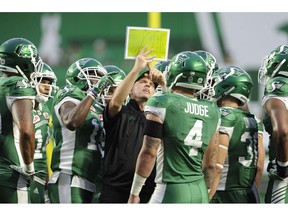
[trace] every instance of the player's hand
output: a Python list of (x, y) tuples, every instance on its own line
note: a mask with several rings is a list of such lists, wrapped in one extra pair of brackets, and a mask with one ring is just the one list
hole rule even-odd
[(28, 186), (32, 185), (31, 184), (34, 180), (34, 176), (35, 172), (28, 173), (24, 168), (25, 167), (21, 167), (14, 165), (10, 165), (10, 168), (19, 173), (21, 178), (22, 178), (26, 181)]
[(134, 204), (140, 203), (140, 197), (135, 195), (130, 194), (130, 196), (128, 202), (129, 203), (133, 203), (131, 204), (135, 203)]
[(111, 72), (110, 74), (107, 74), (101, 77), (99, 81), (96, 83), (92, 90), (93, 93), (97, 95), (103, 94), (104, 90), (110, 86), (111, 86), (116, 83), (115, 82), (111, 76)]

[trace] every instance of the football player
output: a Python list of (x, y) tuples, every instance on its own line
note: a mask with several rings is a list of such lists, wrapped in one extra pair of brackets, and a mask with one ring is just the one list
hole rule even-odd
[[(265, 197), (265, 202), (270, 203), (288, 203), (287, 188), (288, 190), (288, 135), (287, 131), (288, 127), (288, 90), (288, 67), (287, 63), (288, 57), (288, 45), (280, 45), (270, 52), (271, 53), (263, 59), (261, 66), (258, 73), (258, 80), (260, 84), (265, 85), (265, 89), (264, 96), (262, 100), (262, 104), (265, 112), (269, 115), (271, 123), (271, 134), (269, 153), (269, 158), (270, 162), (268, 166), (269, 178), (269, 182)], [(273, 153), (275, 157), (273, 160)]]
[(253, 192), (252, 187), (255, 180), (258, 187), (260, 185), (263, 173), (264, 159), (264, 149), (262, 141), (263, 131), (263, 127), (259, 120), (251, 113), (243, 111), (240, 107), (247, 103), (253, 86), (252, 80), (248, 73), (239, 67), (229, 66), (217, 70), (213, 72), (211, 77), (208, 77), (207, 84), (202, 91), (208, 93), (208, 98), (220, 107), (221, 115), (221, 123), (219, 131), (219, 146), (217, 163), (216, 176), (210, 191), (210, 198), (213, 197), (210, 203), (257, 203), (257, 196)]
[(73, 63), (68, 69), (66, 73), (66, 83), (68, 84), (58, 91), (53, 100), (53, 106), (52, 117), (55, 145), (52, 156), (51, 167), (53, 173), (48, 182), (48, 192), (51, 203), (92, 203), (95, 191), (95, 185), (96, 177), (101, 165), (101, 143), (104, 139), (103, 126), (99, 117), (96, 105), (96, 101), (103, 95), (105, 88), (113, 84), (114, 82), (100, 62), (92, 58), (82, 58)]
[(37, 66), (41, 60), (38, 54), (38, 50), (32, 42), (24, 38), (13, 38), (4, 42), (0, 47), (0, 70), (3, 74), (0, 80), (0, 144), (1, 148), (0, 153), (0, 203), (30, 203), (28, 190), (33, 179), (33, 175), (35, 171), (33, 162), (34, 156), (34, 147), (35, 143), (33, 119), (32, 117), (33, 103), (35, 96), (35, 91), (31, 86), (29, 81), (31, 73), (35, 71)]
[(47, 202), (48, 195), (47, 193), (48, 173), (47, 160), (46, 147), (49, 142), (51, 132), (50, 131), (49, 121), (50, 117), (50, 110), (47, 104), (48, 100), (53, 97), (52, 94), (55, 94), (58, 87), (56, 86), (57, 78), (54, 72), (48, 64), (43, 62), (37, 66), (37, 70), (30, 75), (31, 79), (31, 84), (35, 89), (36, 92), (35, 103), (33, 111), (33, 122), (35, 129), (35, 143), (34, 164), (35, 170), (34, 181), (31, 185), (30, 190), (31, 203), (43, 203)]
[(153, 96), (149, 98), (145, 107), (146, 121), (144, 132), (144, 138), (142, 148), (138, 157), (134, 178), (129, 199), (129, 203), (140, 203), (139, 193), (145, 183), (146, 179), (150, 174), (156, 161), (157, 165), (156, 178), (155, 176), (156, 187), (149, 203), (209, 203), (209, 197), (206, 182), (211, 182), (210, 175), (204, 175), (202, 169), (204, 154), (205, 151), (206, 166), (203, 171), (208, 174), (209, 165), (215, 167), (216, 155), (214, 151), (219, 144), (213, 139), (218, 135), (217, 131), (219, 126), (220, 114), (219, 110), (215, 104), (207, 100), (203, 101), (198, 100), (195, 94), (195, 90), (200, 90), (204, 86), (207, 74), (206, 68), (206, 64), (202, 57), (193, 52), (187, 51), (176, 54), (171, 60), (166, 76), (166, 85), (170, 91), (157, 93)]

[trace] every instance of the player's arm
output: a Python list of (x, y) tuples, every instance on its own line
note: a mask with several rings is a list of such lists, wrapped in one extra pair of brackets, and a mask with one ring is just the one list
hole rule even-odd
[(35, 172), (34, 171), (34, 167), (33, 163), (34, 159), (34, 153), (35, 137), (32, 113), (33, 105), (31, 100), (25, 99), (20, 99), (22, 100), (17, 100), (13, 102), (11, 109), (12, 109), (12, 115), (14, 122), (17, 126), (19, 129), (19, 141), (20, 149), (25, 166), (24, 168), (26, 172), (31, 173)]
[(146, 119), (146, 125), (144, 131), (144, 138), (142, 148), (138, 156), (134, 177), (129, 198), (128, 203), (140, 203), (139, 194), (146, 180), (150, 175), (152, 171), (155, 164), (158, 149), (161, 143), (162, 137), (162, 129), (163, 123), (161, 119), (151, 114), (147, 114)]
[(220, 181), (221, 174), (224, 167), (225, 160), (227, 156), (228, 152), (229, 142), (229, 138), (228, 134), (222, 133), (220, 131), (219, 136), (219, 140), (218, 151), (216, 163), (216, 170), (214, 179), (211, 185), (211, 186), (209, 194), (210, 199), (212, 198), (217, 190), (218, 185)]
[(255, 183), (258, 189), (260, 187), (263, 175), (264, 168), (265, 152), (264, 146), (263, 143), (263, 139), (262, 134), (260, 135), (258, 135), (258, 154), (257, 169), (257, 173), (255, 179)]
[(82, 125), (89, 111), (94, 100), (91, 96), (86, 96), (77, 106), (75, 103), (68, 101), (63, 103), (60, 108), (59, 111), (63, 124), (70, 130), (73, 131)]
[(217, 162), (218, 146), (219, 132), (217, 131), (213, 136), (210, 141), (208, 146), (205, 152), (204, 153), (202, 163), (202, 171), (203, 171), (206, 184), (207, 188), (210, 189), (215, 176), (216, 162)]
[(288, 177), (288, 122), (288, 113), (284, 103), (280, 100), (275, 98), (269, 98), (265, 104), (266, 113), (267, 112), (270, 116), (273, 130), (272, 133), (272, 141), (275, 147), (277, 166), (278, 175), (283, 178), (284, 178)]
[(119, 85), (115, 90), (113, 94), (111, 99), (108, 104), (108, 112), (109, 118), (112, 118), (117, 115), (120, 111), (124, 102), (128, 96), (131, 90), (138, 75), (147, 65), (149, 63), (153, 61), (154, 57), (148, 57), (148, 55), (153, 51), (151, 50), (146, 51), (146, 47), (144, 47), (139, 53), (136, 58), (135, 63), (132, 69), (127, 75), (125, 78)]

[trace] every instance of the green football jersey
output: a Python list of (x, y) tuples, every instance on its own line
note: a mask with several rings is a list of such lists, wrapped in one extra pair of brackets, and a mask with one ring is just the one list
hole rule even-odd
[[(270, 79), (266, 85), (265, 87), (264, 96), (262, 100), (262, 104), (264, 107), (265, 102), (270, 98), (278, 98), (278, 99), (283, 101), (288, 110), (288, 78), (284, 77), (275, 77), (271, 79)], [(263, 122), (265, 126), (265, 129), (269, 135), (268, 153), (270, 164), (269, 162), (268, 169), (274, 167), (271, 165), (275, 164), (276, 155), (275, 152), (275, 148), (272, 142), (272, 137), (271, 139), (272, 131), (272, 125), (270, 117), (266, 112)]]
[(165, 93), (159, 92), (148, 99), (145, 109), (145, 113), (152, 113), (162, 119), (163, 123), (163, 141), (157, 156), (157, 171), (155, 181), (157, 183), (186, 183), (196, 181), (203, 178), (202, 167), (202, 163), (203, 155), (209, 144), (210, 140), (217, 130), (220, 123), (220, 112), (218, 107), (213, 103), (208, 101), (192, 98), (179, 94), (164, 92)]
[(35, 91), (30, 85), (27, 80), (21, 77), (16, 76), (6, 77), (7, 78), (1, 77), (0, 80), (0, 143), (0, 185), (16, 188), (16, 186), (18, 179), (16, 176), (12, 177), (12, 170), (9, 165), (23, 166), (24, 164), (21, 154), (20, 150), (19, 141), (19, 132), (17, 126), (13, 124), (13, 120), (11, 112), (11, 106), (14, 101), (20, 99), (29, 99), (34, 100), (35, 96)]
[[(278, 98), (280, 101), (281, 99), (287, 108), (288, 108), (288, 78), (284, 77), (275, 77), (271, 79), (270, 79), (266, 85), (265, 87), (264, 96), (262, 100), (262, 104), (264, 107), (264, 105), (269, 98)], [(272, 125), (270, 116), (266, 113), (263, 121), (265, 128), (265, 129), (269, 135), (268, 153), (269, 161), (268, 167), (267, 169), (268, 173), (270, 169), (275, 170), (276, 160), (275, 146), (273, 145), (271, 136), (272, 134)]]
[(97, 174), (100, 168), (101, 160), (101, 156), (100, 143), (103, 138), (103, 127), (99, 118), (95, 107), (95, 103), (91, 106), (90, 110), (82, 125), (74, 131), (67, 129), (63, 124), (59, 114), (59, 110), (62, 104), (68, 101), (78, 104), (85, 98), (85, 94), (78, 88), (71, 86), (65, 86), (64, 88), (58, 91), (54, 98), (53, 103), (54, 109), (52, 113), (53, 131), (55, 142), (55, 146), (53, 150), (51, 165), (52, 172), (59, 171), (68, 174), (76, 174), (94, 183)]
[(263, 127), (259, 120), (251, 113), (245, 112), (239, 109), (228, 107), (220, 107), (221, 113), (221, 125), (219, 131), (223, 133), (228, 134), (229, 138), (229, 145), (228, 152), (221, 175), (220, 182), (217, 190), (229, 190), (245, 188), (251, 188), (255, 179), (256, 174), (257, 170), (258, 152), (258, 130), (260, 131), (259, 133), (263, 134)]
[[(49, 125), (50, 111), (47, 105), (48, 104), (43, 103), (39, 105), (39, 109), (37, 110), (33, 110), (33, 120), (35, 131), (35, 145), (34, 162), (34, 166), (36, 174), (35, 175), (39, 177), (43, 180), (46, 181), (47, 173), (48, 175), (47, 162), (46, 146), (49, 142), (50, 136), (50, 129)], [(40, 174), (36, 172), (41, 171)]]

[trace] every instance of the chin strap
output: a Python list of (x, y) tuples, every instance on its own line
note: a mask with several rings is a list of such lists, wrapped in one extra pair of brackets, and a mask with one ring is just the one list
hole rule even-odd
[(37, 94), (35, 97), (35, 100), (39, 103), (46, 103), (48, 101), (48, 97), (46, 97), (42, 95)]

